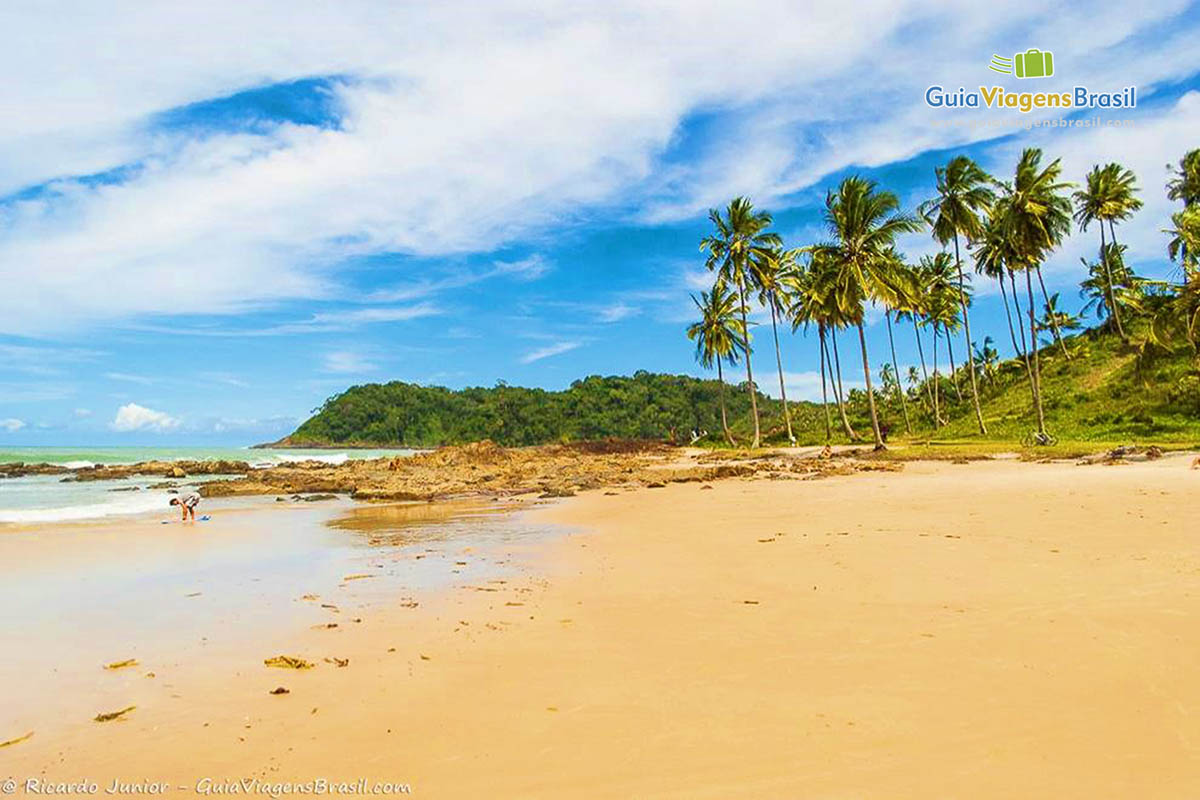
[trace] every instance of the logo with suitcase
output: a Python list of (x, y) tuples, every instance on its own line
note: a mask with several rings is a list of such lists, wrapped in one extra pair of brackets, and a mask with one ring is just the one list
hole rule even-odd
[(1051, 77), (1054, 73), (1054, 62), (1052, 52), (1040, 50), (1036, 48), (1031, 48), (1024, 52), (1015, 54), (1012, 58), (993, 55), (989, 64), (989, 69), (1001, 73), (1014, 75), (1019, 79)]

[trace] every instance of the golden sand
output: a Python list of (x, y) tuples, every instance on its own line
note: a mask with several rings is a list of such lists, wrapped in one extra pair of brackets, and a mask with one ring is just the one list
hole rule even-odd
[[(1109, 467), (1005, 462), (910, 464), (899, 474), (872, 473), (813, 480), (739, 480), (579, 495), (535, 514), (571, 527), (572, 534), (527, 545), (499, 544), (486, 556), (526, 566), (515, 574), (370, 605), (357, 623), (314, 631), (306, 619), (285, 635), (286, 650), (219, 657), (156, 677), (171, 688), (139, 693), (136, 712), (109, 724), (53, 725), (3, 751), (0, 774), (131, 779), (162, 778), (188, 786), (205, 777), (293, 781), (316, 777), (404, 781), (423, 797), (585, 798), (1183, 798), (1200, 796), (1200, 683), (1193, 678), (1200, 659), (1200, 476), (1175, 455), (1156, 462)], [(317, 663), (310, 671), (280, 671), (261, 664), (280, 651)], [(446, 548), (448, 569), (481, 555)], [(358, 591), (380, 581), (356, 581), (340, 591)]]

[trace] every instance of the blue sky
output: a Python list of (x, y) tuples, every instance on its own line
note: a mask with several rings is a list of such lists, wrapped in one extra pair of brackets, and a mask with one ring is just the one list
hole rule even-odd
[[(0, 150), (0, 444), (240, 444), (274, 438), (290, 430), (327, 397), (355, 383), (396, 379), (456, 387), (508, 383), (560, 388), (587, 374), (627, 374), (639, 369), (699, 374), (683, 331), (692, 314), (688, 295), (708, 285), (697, 241), (707, 233), (706, 210), (742, 193), (775, 214), (776, 227), (792, 247), (820, 239), (823, 191), (848, 173), (872, 176), (912, 207), (931, 193), (934, 166), (963, 151), (1003, 177), (1023, 146), (1042, 146), (1077, 181), (1091, 165), (1117, 159), (1139, 173), (1146, 208), (1120, 231), (1137, 268), (1165, 276), (1166, 164), (1200, 143), (1200, 8), (1182, 1), (1154, 0), (1119, 9), (1109, 3), (939, 4), (930, 2), (748, 3), (468, 3), (426, 8), (379, 3), (301, 4), (263, 1), (185, 9), (79, 5), (71, 15), (29, 7), (0, 9), (0, 26), (24, 32), (0, 57), (9, 81)], [(1129, 121), (1126, 125), (1067, 129), (995, 127), (1063, 115), (931, 109), (922, 100), (930, 84), (1051, 91), (1139, 89), (1137, 109), (1072, 115)], [(1046, 265), (1047, 281), (1076, 310), (1081, 257), (1095, 254), (1095, 231), (1073, 236)], [(988, 59), (1030, 47), (1054, 50), (1056, 76), (1035, 83), (989, 72)], [(782, 346), (791, 396), (819, 397), (813, 342), (787, 335)], [(1003, 310), (994, 288), (980, 284), (972, 323), (1007, 352)], [(777, 393), (769, 338), (760, 327), (756, 361), (762, 388)], [(877, 364), (886, 354), (886, 332), (877, 314), (867, 336)], [(923, 234), (901, 243), (912, 259), (936, 248)], [(917, 359), (911, 333), (897, 338), (901, 367)]]

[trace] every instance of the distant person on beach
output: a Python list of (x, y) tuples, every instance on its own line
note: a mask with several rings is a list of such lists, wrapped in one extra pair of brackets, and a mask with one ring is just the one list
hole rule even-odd
[(182, 514), (182, 521), (187, 521), (190, 513), (192, 521), (195, 521), (195, 509), (201, 499), (200, 494), (193, 490), (184, 492), (171, 498), (169, 504), (173, 506), (177, 505), (180, 506)]

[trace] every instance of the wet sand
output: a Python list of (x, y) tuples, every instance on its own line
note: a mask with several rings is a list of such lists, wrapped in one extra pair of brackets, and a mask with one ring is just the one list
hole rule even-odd
[[(138, 655), (154, 679), (94, 668), (95, 699), (64, 720), (50, 714), (5, 724), (0, 740), (35, 730), (34, 738), (0, 751), (0, 775), (165, 780), (192, 788), (199, 777), (407, 781), (419, 797), (1192, 797), (1200, 791), (1200, 686), (1193, 679), (1200, 643), (1193, 630), (1200, 607), (1200, 476), (1181, 455), (1158, 461), (1109, 467), (997, 462), (907, 464), (902, 473), (869, 473), (814, 480), (738, 480), (582, 495), (526, 516), (533, 526), (565, 526), (549, 537), (442, 540), (429, 555), (419, 543), (396, 550), (362, 547), (366, 559), (388, 553), (382, 572), (433, 559), (447, 583), (403, 590), (405, 577), (345, 581), (337, 560), (324, 578), (285, 571), (289, 608), (303, 608), (303, 620), (269, 612), (271, 635), (158, 667), (152, 646)], [(282, 651), (318, 664), (302, 672), (265, 668), (261, 660)], [(342, 606), (336, 614), (296, 599), (316, 585)], [(125, 697), (140, 707), (119, 722), (92, 723), (92, 713), (125, 706)], [(197, 610), (194, 633), (230, 622)], [(0, 706), (12, 700), (8, 683), (0, 689)], [(325, 528), (325, 536), (365, 535)], [(111, 630), (78, 632), (96, 640)]]

